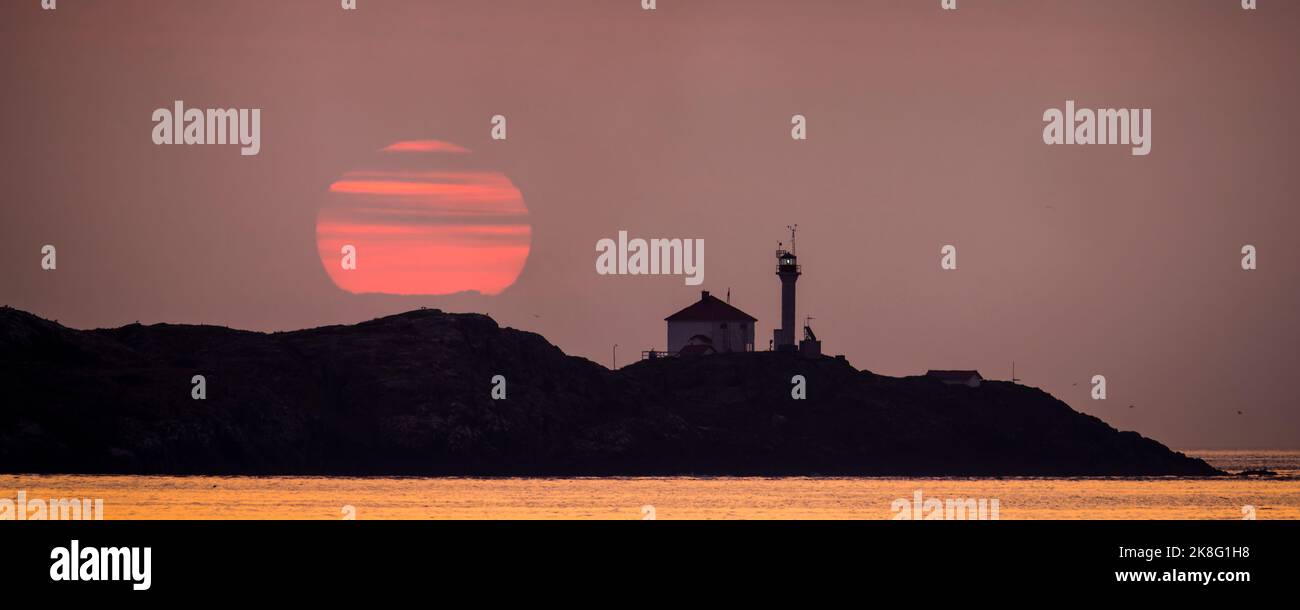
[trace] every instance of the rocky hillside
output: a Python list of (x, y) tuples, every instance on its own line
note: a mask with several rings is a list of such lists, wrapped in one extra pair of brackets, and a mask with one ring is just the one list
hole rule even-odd
[[(1035, 388), (989, 381), (979, 388), (949, 387), (923, 377), (891, 378), (857, 370), (841, 359), (802, 360), (770, 352), (642, 361), (617, 371), (566, 354), (536, 334), (500, 327), (488, 316), (419, 310), (358, 324), (267, 334), (207, 326), (159, 325), (77, 331), (11, 308), (0, 309), (0, 472), (43, 472), (270, 474), (571, 475), (724, 474), (737, 475), (1215, 475), (1218, 470), (1132, 432), (1120, 432)], [(807, 379), (807, 400), (792, 400), (790, 378), (798, 373)], [(207, 399), (191, 399), (191, 377), (206, 377)], [(491, 399), (492, 378), (506, 377), (506, 400)]]

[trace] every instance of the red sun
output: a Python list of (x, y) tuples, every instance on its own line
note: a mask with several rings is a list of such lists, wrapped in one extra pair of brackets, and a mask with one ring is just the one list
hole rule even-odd
[[(468, 150), (451, 143), (433, 140), (399, 141), (384, 148), (367, 168), (349, 171), (329, 186), (329, 202), (318, 212), (316, 231), (319, 258), (336, 286), (349, 292), (412, 295), (442, 295), (468, 291), (497, 295), (516, 281), (527, 259), (532, 239), (527, 210), (521, 193), (503, 173), (476, 166)], [(344, 246), (355, 247), (355, 268), (344, 268)]]

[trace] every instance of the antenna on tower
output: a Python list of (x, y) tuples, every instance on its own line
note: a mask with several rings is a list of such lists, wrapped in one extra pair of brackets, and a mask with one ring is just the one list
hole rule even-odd
[(791, 254), (797, 254), (796, 247), (795, 237), (798, 225), (794, 224), (795, 225), (787, 225), (787, 228), (790, 229), (791, 235)]
[(804, 341), (817, 341), (817, 338), (811, 327), (811, 321), (815, 319), (814, 317), (810, 316), (806, 316), (806, 319), (804, 327)]

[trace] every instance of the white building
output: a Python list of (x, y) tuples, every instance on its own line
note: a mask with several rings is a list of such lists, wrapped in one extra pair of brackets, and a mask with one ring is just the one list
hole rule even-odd
[(700, 355), (710, 353), (753, 351), (756, 318), (711, 295), (708, 291), (702, 291), (700, 300), (666, 318), (667, 328), (667, 352), (683, 355)]
[(978, 388), (983, 380), (979, 372), (972, 370), (929, 370), (926, 375), (927, 376), (938, 380), (946, 385), (962, 385), (974, 388)]

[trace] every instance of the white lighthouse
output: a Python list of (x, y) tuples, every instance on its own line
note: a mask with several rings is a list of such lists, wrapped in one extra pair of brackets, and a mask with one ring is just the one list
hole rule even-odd
[(789, 250), (779, 246), (776, 255), (778, 263), (776, 273), (781, 282), (781, 327), (774, 330), (773, 344), (775, 350), (780, 351), (796, 350), (795, 338), (796, 326), (796, 282), (801, 274), (801, 269), (797, 262), (797, 257), (795, 253), (795, 235), (797, 228), (797, 224), (789, 227), (791, 232), (791, 246)]

